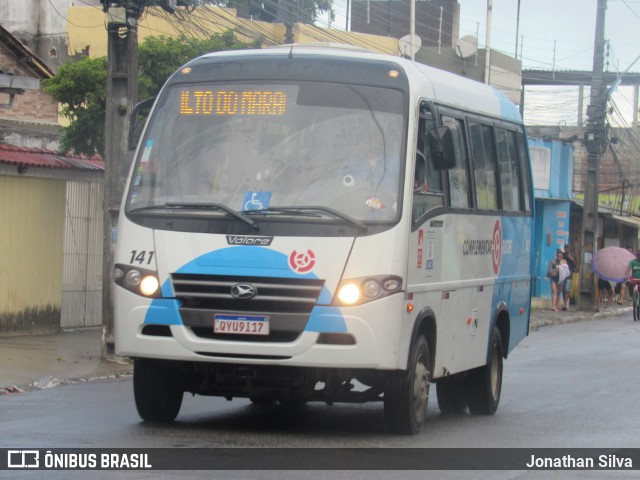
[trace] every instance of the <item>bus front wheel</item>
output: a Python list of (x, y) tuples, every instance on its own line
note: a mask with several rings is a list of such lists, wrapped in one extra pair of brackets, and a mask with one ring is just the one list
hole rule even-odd
[(428, 342), (424, 336), (419, 335), (412, 347), (407, 371), (394, 376), (386, 385), (384, 393), (384, 408), (385, 420), (388, 428), (399, 433), (414, 434), (419, 432), (426, 420), (431, 370), (431, 365)]
[(487, 415), (494, 414), (497, 409), (500, 399), (503, 370), (503, 351), (501, 335), (497, 327), (494, 327), (492, 334), (490, 345), (490, 350), (487, 364), (470, 372), (467, 378), (467, 397), (469, 410), (471, 414), (482, 415)]
[(158, 362), (149, 359), (137, 358), (134, 362), (134, 372), (133, 381), (135, 404), (140, 417), (145, 421), (166, 423), (171, 422), (176, 418), (181, 406), (184, 392), (180, 385), (177, 376), (170, 370), (161, 366)]

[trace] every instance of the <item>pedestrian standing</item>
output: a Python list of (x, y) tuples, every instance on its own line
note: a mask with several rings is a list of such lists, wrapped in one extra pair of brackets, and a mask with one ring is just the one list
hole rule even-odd
[(576, 260), (572, 252), (571, 246), (567, 243), (564, 248), (563, 257), (567, 264), (569, 270), (569, 274), (564, 281), (563, 286), (563, 310), (567, 310), (569, 306), (570, 299), (572, 287), (572, 277), (576, 267)]
[(599, 277), (598, 278), (597, 288), (596, 295), (596, 304), (595, 311), (599, 312), (600, 302), (600, 298), (603, 294), (607, 297), (607, 302), (605, 308), (609, 307), (614, 294), (614, 292), (610, 282)]
[(559, 284), (559, 268), (560, 262), (563, 258), (563, 251), (558, 249), (556, 252), (555, 258), (551, 261), (546, 275), (550, 282), (552, 293), (551, 291), (552, 309), (553, 311), (557, 311), (558, 307), (558, 303), (559, 299), (562, 294), (561, 286)]

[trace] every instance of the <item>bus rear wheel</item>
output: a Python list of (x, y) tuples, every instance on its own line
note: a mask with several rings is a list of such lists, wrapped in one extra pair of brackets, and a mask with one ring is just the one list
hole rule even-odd
[(134, 362), (134, 371), (133, 382), (135, 403), (139, 415), (144, 421), (165, 423), (172, 422), (177, 416), (181, 406), (184, 392), (175, 373), (153, 360), (141, 358), (136, 358)]
[(471, 414), (482, 415), (489, 415), (494, 414), (497, 409), (500, 400), (503, 370), (503, 351), (501, 335), (497, 327), (494, 327), (491, 338), (489, 355), (487, 364), (470, 372), (467, 378), (467, 397), (469, 410)]
[(416, 434), (420, 431), (426, 420), (431, 370), (431, 364), (428, 343), (424, 336), (420, 334), (412, 346), (408, 370), (395, 376), (387, 383), (384, 393), (384, 408), (385, 420), (388, 428), (395, 432), (407, 434)]

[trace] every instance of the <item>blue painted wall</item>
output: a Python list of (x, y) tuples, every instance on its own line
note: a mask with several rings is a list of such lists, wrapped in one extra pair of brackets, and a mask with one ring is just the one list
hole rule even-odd
[(569, 233), (570, 205), (572, 193), (573, 157), (573, 146), (554, 141), (546, 141), (538, 139), (529, 139), (529, 147), (532, 152), (532, 159), (534, 175), (534, 192), (536, 200), (535, 210), (534, 271), (536, 283), (534, 290), (534, 297), (550, 298), (551, 290), (549, 281), (545, 278), (548, 267), (558, 248), (562, 248), (569, 240)]
[(555, 256), (556, 249), (563, 248), (568, 241), (569, 227), (569, 218), (570, 202), (566, 201), (562, 201), (542, 200), (536, 199), (536, 227), (535, 250), (536, 255), (534, 265), (536, 277), (536, 287), (534, 293), (534, 297), (550, 298), (551, 290), (549, 280), (545, 278), (547, 270), (551, 261)]

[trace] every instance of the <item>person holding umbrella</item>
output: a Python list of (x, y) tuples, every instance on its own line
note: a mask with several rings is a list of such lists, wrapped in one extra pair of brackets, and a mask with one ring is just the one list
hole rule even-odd
[[(625, 248), (610, 246), (601, 249), (597, 251), (593, 258), (592, 267), (593, 271), (601, 278), (608, 281), (617, 283), (623, 282), (629, 277), (630, 271), (629, 266), (631, 261), (636, 259), (633, 254)], [(640, 277), (640, 269), (637, 273), (639, 279)]]
[[(602, 290), (608, 295), (609, 290), (604, 283), (600, 284), (600, 281), (613, 282), (623, 282), (630, 276), (630, 263), (635, 260), (633, 253), (622, 247), (611, 246), (599, 249), (593, 257), (592, 268), (597, 277), (600, 289), (598, 290)], [(636, 274), (640, 277), (640, 267)], [(640, 259), (640, 250), (637, 255), (637, 259)]]
[(597, 289), (597, 293), (595, 299), (595, 312), (599, 312), (600, 302), (600, 298), (602, 294), (606, 295), (607, 303), (605, 307), (606, 309), (610, 306), (613, 296), (614, 292), (610, 282), (598, 276)]

